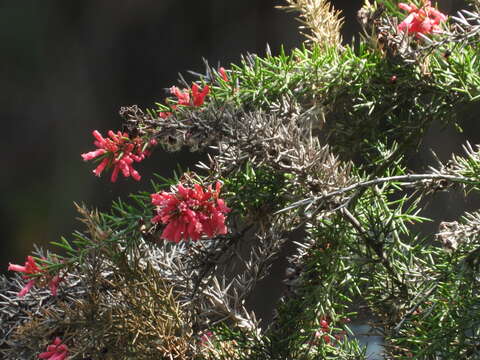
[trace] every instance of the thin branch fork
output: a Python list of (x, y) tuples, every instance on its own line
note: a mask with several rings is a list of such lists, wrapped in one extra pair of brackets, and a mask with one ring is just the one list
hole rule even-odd
[(284, 212), (303, 206), (310, 205), (316, 202), (321, 201), (356, 190), (357, 190), (384, 183), (391, 182), (398, 182), (397, 186), (411, 186), (414, 184), (427, 180), (445, 180), (453, 183), (472, 184), (477, 184), (480, 182), (461, 176), (442, 174), (410, 174), (406, 175), (403, 175), (387, 177), (383, 177), (356, 183), (320, 196), (315, 196), (298, 201), (283, 209), (276, 212), (275, 215)]

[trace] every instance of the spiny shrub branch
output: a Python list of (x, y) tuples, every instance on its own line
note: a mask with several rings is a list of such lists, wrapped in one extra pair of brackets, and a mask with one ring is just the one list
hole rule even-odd
[[(196, 172), (190, 170), (170, 179), (158, 178), (148, 190), (114, 202), (108, 213), (77, 206), (84, 229), (53, 243), (60, 251), (55, 253), (38, 249), (23, 265), (9, 264), (15, 276), (0, 278), (0, 354), (9, 359), (104, 359), (367, 359), (368, 355), (353, 331), (355, 324), (369, 323), (373, 333), (384, 338), (383, 352), (387, 359), (479, 358), (480, 354), (480, 275), (479, 212), (474, 210), (457, 219), (428, 219), (424, 204), (442, 192), (462, 190), (466, 197), (480, 190), (480, 151), (478, 146), (465, 144), (465, 153), (416, 172), (409, 166), (431, 124), (461, 128), (463, 120), (456, 117), (457, 108), (478, 101), (479, 78), (478, 45), (479, 21), (478, 4), (448, 18), (427, 0), (407, 4), (389, 0), (367, 1), (358, 15), (364, 30), (359, 44), (340, 44), (341, 15), (325, 0), (287, 0), (286, 9), (297, 11), (307, 31), (308, 42), (288, 52), (245, 55), (228, 69), (209, 66), (190, 83), (182, 77), (169, 91), (170, 95), (149, 110), (130, 105), (120, 110), (125, 132), (93, 133), (95, 150), (82, 154), (83, 160), (97, 162), (94, 173), (97, 177), (110, 170), (112, 182), (122, 177), (142, 180), (132, 164), (151, 158), (154, 146), (172, 152), (185, 148), (206, 153)], [(284, 274), (282, 294), (272, 306), (273, 321), (266, 325), (247, 303), (288, 247), (294, 247)], [(420, 233), (416, 225), (433, 220), (439, 221), (438, 231)]]

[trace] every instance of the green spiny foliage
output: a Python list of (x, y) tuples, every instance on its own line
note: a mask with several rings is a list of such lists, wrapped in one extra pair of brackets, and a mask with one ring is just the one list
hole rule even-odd
[(231, 201), (229, 202), (233, 208), (237, 210), (240, 216), (249, 216), (256, 219), (264, 214), (270, 214), (283, 208), (287, 204), (289, 190), (288, 183), (285, 179), (289, 177), (289, 174), (279, 173), (265, 167), (257, 169), (254, 169), (251, 165), (247, 163), (244, 169), (242, 169), (228, 178), (224, 179), (226, 192), (228, 198), (228, 193), (231, 192)]

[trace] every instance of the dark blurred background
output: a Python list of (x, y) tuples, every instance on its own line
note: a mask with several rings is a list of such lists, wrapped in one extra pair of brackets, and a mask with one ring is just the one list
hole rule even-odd
[[(97, 129), (104, 134), (109, 129), (121, 129), (121, 122), (117, 112), (121, 106), (137, 104), (144, 109), (165, 98), (165, 88), (175, 85), (179, 72), (190, 70), (203, 72), (202, 56), (213, 65), (239, 62), (240, 54), (248, 52), (263, 54), (267, 43), (276, 54), (282, 43), (287, 50), (300, 45), (302, 40), (293, 15), (274, 8), (282, 1), (272, 0), (247, 0), (237, 1), (215, 0), (84, 0), (80, 1), (50, 0), (0, 0), (0, 109), (2, 137), (0, 144), (1, 163), (0, 174), (0, 269), (4, 273), (9, 262), (22, 263), (34, 244), (45, 245), (80, 227), (73, 205), (73, 201), (106, 210), (114, 198), (141, 189), (150, 190), (149, 180), (153, 171), (165, 176), (171, 175), (178, 160), (186, 166), (194, 164), (199, 156), (188, 153), (168, 154), (157, 151), (148, 159), (137, 166), (143, 177), (140, 183), (120, 178), (116, 184), (110, 184), (108, 177), (96, 178), (91, 172), (94, 165), (82, 162), (80, 154), (93, 149), (91, 131)], [(447, 158), (452, 151), (457, 151), (465, 137), (447, 129), (432, 129), (428, 136), (428, 144), (434, 146), (442, 158)], [(344, 38), (348, 41), (359, 29), (355, 16), (363, 1), (339, 0), (332, 2), (346, 15)], [(447, 217), (459, 214), (455, 199), (447, 198), (442, 209)], [(461, 5), (461, 1), (440, 1), (442, 11), (450, 12)], [(473, 123), (466, 128), (469, 135), (473, 135), (478, 127)]]

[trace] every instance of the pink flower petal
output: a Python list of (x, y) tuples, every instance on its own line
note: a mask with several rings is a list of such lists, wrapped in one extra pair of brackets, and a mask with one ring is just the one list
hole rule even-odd
[(106, 153), (106, 150), (104, 149), (99, 149), (94, 151), (82, 154), (81, 155), (84, 161), (88, 161), (93, 159)]
[(20, 297), (22, 297), (26, 295), (31, 289), (35, 284), (36, 280), (34, 279), (32, 279), (25, 285), (17, 295)]
[(37, 356), (41, 359), (50, 359), (51, 357), (54, 353), (52, 352), (45, 352), (41, 353)]
[(24, 266), (9, 263), (8, 270), (8, 271), (12, 271), (23, 272), (23, 273), (27, 272), (27, 268)]
[(140, 181), (141, 180), (141, 176), (140, 175), (137, 171), (132, 168), (131, 167), (130, 173), (133, 179), (137, 181)]
[(51, 345), (47, 346), (47, 351), (43, 352), (38, 355), (38, 358), (42, 359), (55, 360), (63, 360), (67, 359), (68, 355), (68, 347), (64, 344), (62, 344), (62, 340), (58, 337), (56, 337), (52, 343)]
[(105, 140), (101, 134), (98, 132), (100, 131), (94, 130), (93, 133), (92, 133), (96, 140), (101, 144), (105, 142)]
[(102, 161), (96, 168), (93, 172), (97, 177), (101, 177), (100, 176), (106, 167), (109, 163), (109, 159), (107, 158), (106, 158), (102, 160)]
[(225, 68), (221, 67), (219, 69), (219, 73), (222, 78), (225, 82), (228, 82), (229, 80), (227, 75), (226, 72)]
[(118, 174), (120, 170), (119, 166), (117, 166), (119, 165), (115, 166), (111, 176), (111, 182), (114, 183), (116, 182), (118, 178)]
[(398, 6), (401, 9), (410, 12), (417, 10), (417, 7), (414, 5), (413, 4), (411, 5), (404, 3), (399, 3)]
[[(59, 284), (62, 279), (60, 276), (57, 275), (53, 277), (49, 284), (49, 286), (51, 293), (53, 296), (57, 296), (57, 292)], [(59, 339), (61, 339), (57, 337), (55, 340)], [(61, 340), (60, 341), (61, 343)]]

